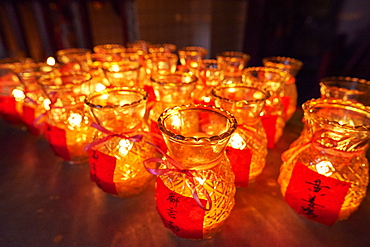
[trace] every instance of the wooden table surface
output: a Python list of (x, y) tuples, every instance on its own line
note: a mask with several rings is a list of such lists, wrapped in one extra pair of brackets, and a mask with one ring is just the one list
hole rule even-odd
[(88, 164), (73, 166), (64, 163), (52, 152), (45, 138), (32, 136), (28, 132), (0, 120), (0, 246), (8, 247), (17, 246), (132, 246), (287, 246), (357, 246), (370, 246), (370, 195), (366, 197), (359, 208), (348, 220), (335, 223), (332, 227), (309, 221), (295, 213), (284, 201), (276, 181), (281, 163), (280, 155), (300, 133), (302, 126), (301, 120), (302, 112), (299, 109), (287, 124), (282, 137), (274, 149), (270, 149), (264, 171), (249, 188), (237, 188), (236, 197), (236, 204), (230, 216), (219, 233), (212, 240), (187, 240), (176, 237), (164, 226), (155, 208), (154, 193), (154, 179), (142, 194), (130, 199), (118, 199), (104, 193), (90, 180)]

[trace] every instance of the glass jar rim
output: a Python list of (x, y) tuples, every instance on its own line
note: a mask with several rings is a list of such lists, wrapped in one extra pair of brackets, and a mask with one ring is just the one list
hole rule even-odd
[(301, 69), (303, 65), (303, 63), (302, 61), (295, 58), (288, 57), (282, 56), (269, 56), (271, 57), (266, 57), (262, 59), (263, 64), (266, 65), (267, 63), (271, 63), (277, 66), (282, 64), (282, 68), (287, 68)]
[(101, 44), (93, 47), (93, 51), (100, 54), (103, 53), (120, 53), (124, 51), (125, 50), (125, 46), (120, 44)]
[(223, 51), (225, 52), (218, 53), (216, 56), (216, 58), (222, 58), (220, 57), (230, 58), (235, 57), (244, 59), (245, 61), (249, 61), (251, 57), (249, 54), (243, 52), (237, 51)]
[[(114, 87), (112, 88), (108, 88), (101, 91), (90, 94), (85, 98), (85, 104), (92, 108), (101, 109), (108, 109), (120, 107), (133, 107), (147, 101), (148, 97), (148, 94), (144, 89), (131, 87)], [(100, 96), (104, 94), (109, 94), (114, 92), (132, 92), (142, 96), (140, 99), (127, 104), (119, 105), (101, 105), (92, 103), (93, 98)]]
[[(158, 121), (158, 127), (162, 133), (177, 141), (187, 142), (206, 143), (218, 141), (222, 140), (231, 136), (235, 131), (237, 127), (237, 123), (236, 119), (230, 112), (218, 107), (213, 106), (209, 105), (193, 104), (189, 104), (187, 105), (183, 105), (175, 106), (171, 108), (167, 108), (159, 117), (157, 123)], [(170, 116), (176, 112), (182, 111), (185, 110), (201, 110), (212, 111), (216, 113), (224, 116), (228, 121), (230, 125), (228, 129), (224, 132), (219, 135), (215, 135), (208, 137), (184, 137), (186, 136), (176, 134), (170, 131), (165, 127), (163, 122)]]
[[(246, 105), (252, 103), (257, 103), (262, 102), (266, 100), (271, 96), (269, 92), (265, 90), (254, 87), (248, 86), (244, 84), (238, 83), (240, 84), (229, 84), (218, 86), (212, 89), (211, 93), (213, 97), (226, 102), (231, 102), (235, 104), (241, 104)], [(254, 99), (246, 100), (244, 99), (240, 100), (232, 99), (220, 96), (218, 92), (225, 89), (232, 89), (230, 88), (243, 89), (251, 89), (256, 91), (262, 93), (264, 96), (258, 99)]]
[(65, 48), (67, 49), (62, 49), (57, 51), (56, 54), (57, 57), (62, 56), (63, 56), (71, 54), (90, 54), (91, 52), (91, 50), (90, 49), (80, 48)]
[(325, 77), (320, 80), (320, 83), (326, 84), (332, 82), (341, 82), (356, 83), (365, 84), (370, 86), (370, 81), (368, 81), (368, 80), (355, 77), (341, 76), (331, 76), (329, 77)]
[(340, 127), (348, 130), (363, 131), (370, 131), (370, 124), (366, 126), (362, 125), (355, 125), (355, 126), (347, 124), (342, 124), (337, 121), (333, 121), (326, 117), (317, 116), (315, 109), (325, 106), (330, 106), (333, 108), (342, 108), (348, 111), (352, 111), (364, 116), (364, 117), (368, 118), (370, 123), (370, 114), (369, 108), (365, 106), (360, 103), (356, 103), (356, 102), (339, 99), (327, 99), (320, 98), (316, 99), (312, 99), (307, 101), (303, 103), (302, 108), (305, 113), (309, 116), (313, 116), (316, 115), (318, 120), (323, 123)]
[(174, 84), (174, 82), (165, 80), (159, 80), (159, 78), (163, 78), (172, 76), (173, 77), (188, 77), (191, 79), (188, 81), (184, 81), (182, 80), (176, 84), (194, 84), (196, 83), (198, 79), (195, 75), (188, 73), (178, 72), (174, 72), (176, 73), (155, 74), (150, 77), (150, 81), (153, 83), (156, 83), (161, 85), (165, 85)]
[[(67, 88), (72, 88), (76, 86), (79, 86), (91, 80), (92, 79), (92, 75), (90, 73), (81, 71), (66, 72), (56, 71), (50, 71), (52, 72), (45, 73), (39, 78), (38, 83), (43, 87), (50, 89)], [(78, 83), (60, 84), (56, 84), (46, 83), (44, 82), (51, 81), (56, 78), (61, 78), (64, 76), (75, 76), (75, 75), (79, 76), (83, 76), (84, 79), (77, 80), (80, 82)]]

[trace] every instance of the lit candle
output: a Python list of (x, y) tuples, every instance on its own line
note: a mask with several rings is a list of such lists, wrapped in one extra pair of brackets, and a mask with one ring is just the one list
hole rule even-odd
[(83, 72), (68, 73), (66, 72), (55, 72), (42, 75), (39, 81), (49, 98), (50, 104), (47, 109), (47, 126), (45, 135), (49, 143), (55, 154), (71, 164), (78, 164), (88, 161), (88, 154), (85, 150), (85, 146), (92, 141), (92, 135), (93, 129), (90, 125), (90, 118), (85, 114), (84, 103), (85, 96), (84, 93), (85, 84), (91, 79), (91, 75)]

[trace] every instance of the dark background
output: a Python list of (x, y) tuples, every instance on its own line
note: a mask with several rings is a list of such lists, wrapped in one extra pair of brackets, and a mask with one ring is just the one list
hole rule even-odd
[(49, 56), (54, 56), (56, 51), (60, 49), (76, 47), (92, 49), (95, 45), (107, 43), (117, 43), (124, 44), (138, 40), (144, 40), (153, 43), (173, 43), (179, 48), (189, 45), (203, 46), (208, 49), (208, 58), (214, 58), (217, 53), (229, 50), (244, 51), (252, 56), (248, 66), (260, 66), (262, 58), (268, 56), (289, 56), (303, 61), (304, 65), (297, 77), (299, 104), (311, 98), (319, 96), (319, 80), (327, 76), (349, 76), (370, 80), (370, 5), (368, 0), (187, 0), (133, 0), (89, 1), (71, 0), (47, 1), (34, 0), (30, 1), (0, 1), (0, 58), (27, 56), (39, 61), (45, 60)]

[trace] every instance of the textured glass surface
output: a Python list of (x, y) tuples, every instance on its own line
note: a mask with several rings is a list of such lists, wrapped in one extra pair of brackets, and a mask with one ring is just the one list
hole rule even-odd
[(368, 142), (370, 138), (370, 114), (362, 104), (354, 104), (348, 101), (318, 99), (309, 101), (304, 104), (306, 122), (308, 135), (300, 143), (286, 151), (283, 155), (283, 163), (278, 181), (281, 186), (282, 195), (284, 195), (288, 186), (292, 172), (297, 161), (302, 163), (312, 170), (322, 175), (344, 181), (352, 184), (342, 206), (339, 216), (339, 220), (346, 219), (352, 212), (356, 210), (365, 196), (368, 183), (368, 161), (365, 155), (368, 148)]
[[(225, 148), (231, 135), (235, 131), (236, 125), (236, 121), (234, 117), (227, 112), (219, 108), (196, 105), (188, 105), (175, 107), (167, 110), (161, 115), (158, 121), (160, 129), (163, 133), (164, 138), (168, 147), (168, 155), (182, 165), (186, 169), (195, 170), (194, 178), (196, 190), (201, 199), (206, 199), (203, 189), (206, 189), (212, 200), (212, 207), (210, 211), (206, 211), (203, 226), (203, 238), (212, 238), (219, 231), (222, 224), (228, 217), (234, 205), (234, 196), (235, 192), (234, 175), (231, 169), (230, 163), (225, 154)], [(193, 197), (189, 184), (189, 180), (183, 173), (175, 173), (160, 177), (168, 188), (182, 195), (189, 197)], [(161, 168), (165, 168), (163, 164)]]
[[(142, 131), (148, 131), (148, 127), (144, 124), (143, 120), (146, 106), (147, 94), (144, 90), (132, 88), (112, 88), (90, 95), (85, 102), (89, 107), (93, 121), (110, 131), (116, 134), (127, 133), (126, 136), (132, 136), (137, 134)], [(116, 167), (113, 177), (118, 197), (130, 197), (138, 194), (143, 191), (149, 182), (153, 175), (147, 172), (143, 165), (144, 160), (155, 156), (155, 152), (154, 147), (145, 142), (153, 142), (149, 136), (144, 135), (142, 142), (135, 142), (119, 137), (115, 137), (93, 148), (116, 159)], [(99, 131), (95, 131), (95, 139), (104, 138), (106, 134)]]
[(228, 146), (239, 150), (251, 150), (252, 154), (250, 166), (249, 180), (254, 180), (262, 171), (265, 166), (267, 151), (267, 143), (266, 134), (259, 116), (264, 107), (266, 99), (269, 97), (268, 93), (252, 87), (248, 87), (241, 84), (231, 84), (217, 87), (213, 90), (213, 95), (217, 106), (227, 110), (234, 115), (238, 123), (238, 127), (231, 137)]

